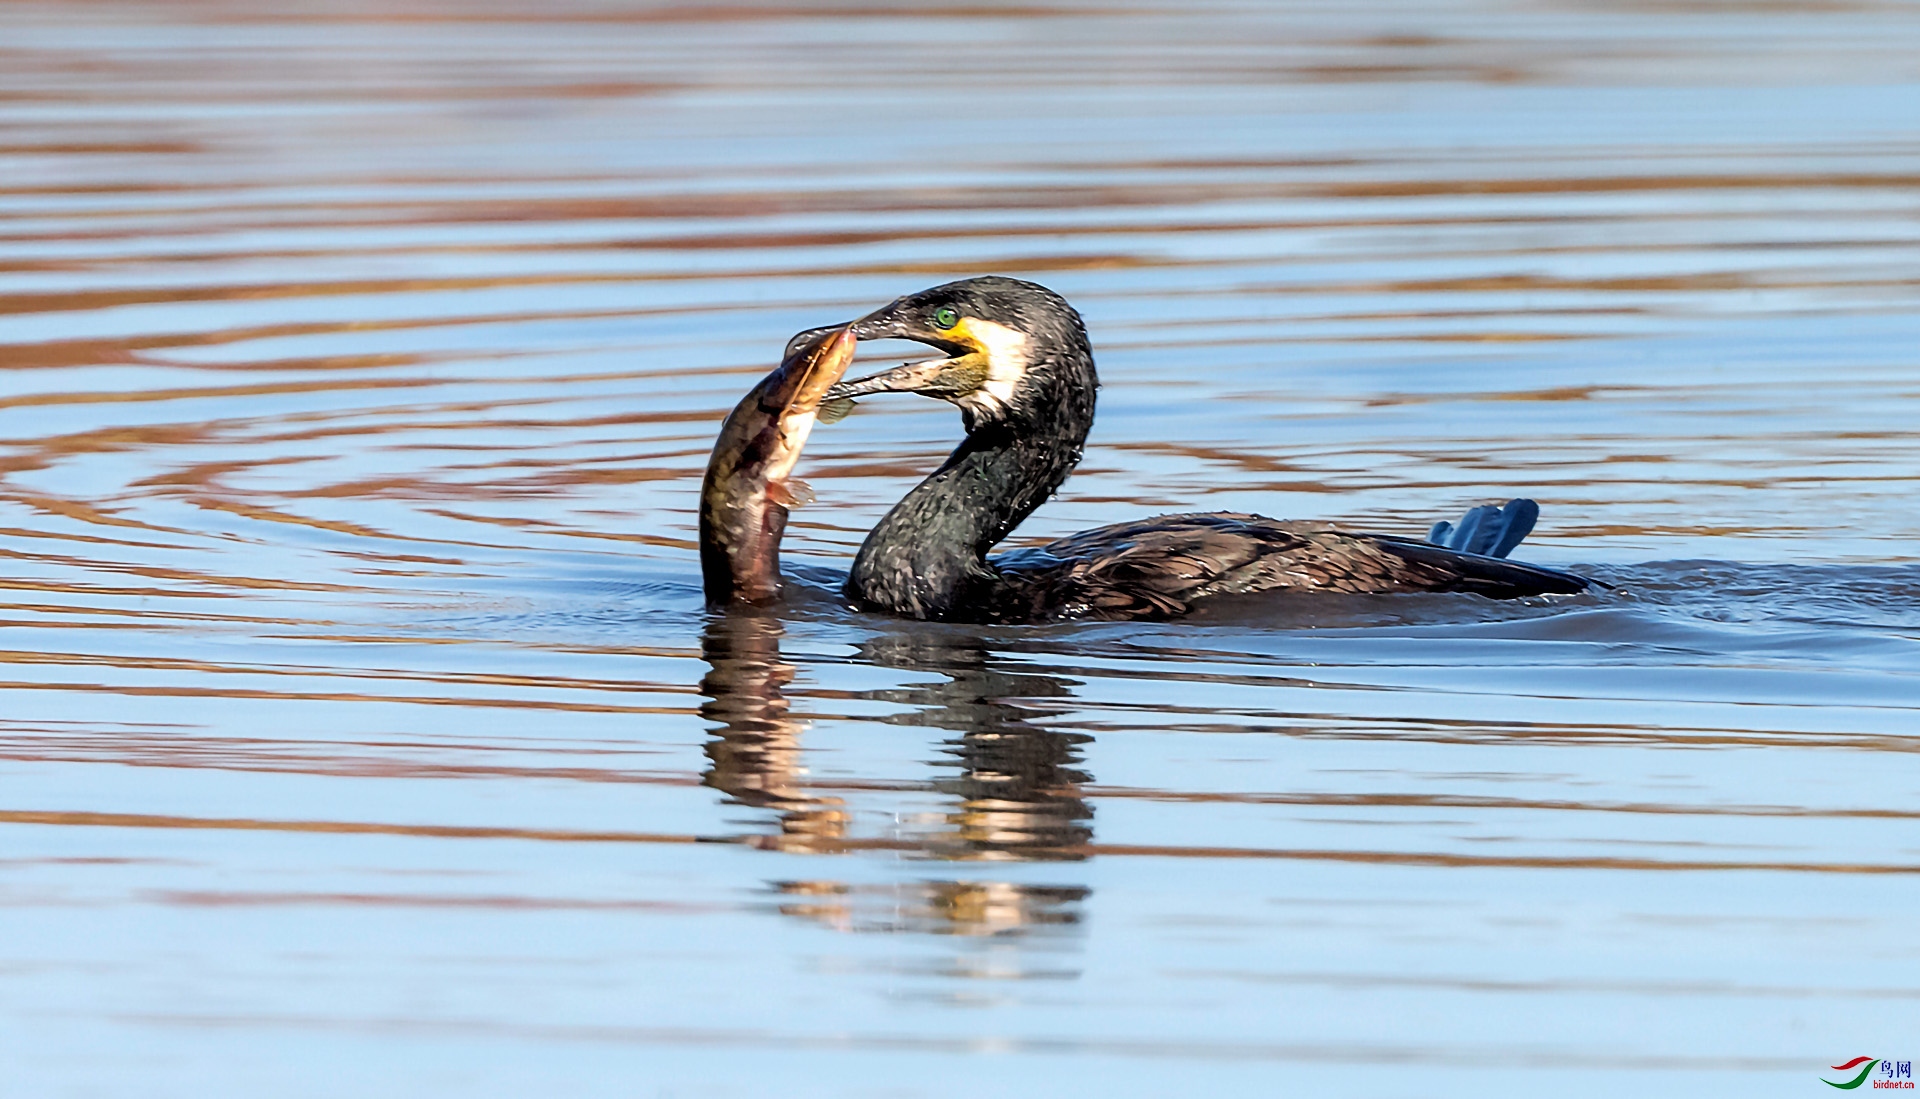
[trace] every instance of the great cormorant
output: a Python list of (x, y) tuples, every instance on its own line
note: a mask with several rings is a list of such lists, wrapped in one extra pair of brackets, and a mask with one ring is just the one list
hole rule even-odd
[[(1261, 592), (1469, 592), (1497, 599), (1584, 591), (1595, 583), (1580, 576), (1502, 559), (1531, 527), (1538, 508), (1528, 500), (1474, 509), (1457, 529), (1439, 523), (1427, 540), (1339, 531), (1324, 523), (1282, 521), (1241, 513), (1171, 514), (1089, 530), (1042, 546), (989, 556), (989, 551), (1060, 487), (1080, 460), (1094, 417), (1098, 378), (1082, 318), (1063, 298), (1038, 284), (1001, 277), (979, 277), (942, 285), (901, 298), (846, 327), (860, 341), (898, 337), (930, 345), (946, 355), (833, 386), (823, 398), (832, 403), (882, 391), (913, 392), (950, 401), (961, 410), (967, 436), (946, 462), (890, 510), (864, 541), (853, 564), (845, 592), (858, 607), (915, 618), (988, 622), (1028, 622), (1067, 618), (1130, 619), (1175, 617), (1215, 597)], [(823, 417), (846, 408), (828, 403)]]

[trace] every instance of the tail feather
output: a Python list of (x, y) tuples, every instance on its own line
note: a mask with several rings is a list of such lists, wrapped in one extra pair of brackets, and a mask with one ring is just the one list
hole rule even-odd
[(1538, 504), (1531, 500), (1522, 498), (1509, 501), (1505, 506), (1483, 505), (1469, 510), (1457, 526), (1446, 522), (1435, 523), (1428, 535), (1428, 542), (1455, 551), (1499, 558), (1505, 558), (1534, 527), (1539, 515)]
[(1450, 581), (1433, 589), (1474, 592), (1493, 598), (1509, 598), (1549, 594), (1571, 594), (1606, 585), (1598, 581), (1563, 571), (1453, 549), (1424, 542), (1375, 537), (1381, 547), (1407, 560), (1426, 565), (1451, 576)]

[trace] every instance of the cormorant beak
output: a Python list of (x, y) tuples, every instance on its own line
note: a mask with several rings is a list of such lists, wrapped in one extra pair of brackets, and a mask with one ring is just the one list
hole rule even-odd
[(919, 335), (919, 326), (908, 323), (904, 306), (906, 299), (900, 298), (853, 322), (850, 327), (857, 339), (867, 340), (893, 338), (917, 339)]
[(859, 341), (883, 339), (906, 339), (932, 346), (956, 358), (979, 351), (979, 347), (972, 342), (953, 338), (953, 333), (930, 327), (918, 317), (919, 311), (906, 306), (907, 299), (900, 299), (852, 323), (848, 328)]
[(783, 361), (791, 358), (804, 347), (829, 333), (839, 331), (851, 331), (848, 324), (823, 326), (801, 331), (790, 338), (783, 353)]
[(909, 363), (860, 379), (838, 383), (828, 390), (824, 399), (828, 401), (853, 398), (880, 392), (919, 392), (930, 396), (946, 398), (950, 396), (945, 376), (952, 359), (933, 359)]
[(978, 388), (985, 373), (977, 346), (948, 338), (945, 334), (903, 317), (895, 302), (853, 323), (848, 329), (858, 340), (905, 339), (929, 345), (946, 353), (948, 357), (913, 362), (857, 380), (841, 382), (827, 391), (826, 401), (848, 399), (878, 392), (913, 392), (949, 401), (967, 396)]

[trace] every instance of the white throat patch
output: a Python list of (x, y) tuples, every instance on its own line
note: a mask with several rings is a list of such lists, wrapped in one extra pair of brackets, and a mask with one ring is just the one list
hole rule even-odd
[(967, 331), (983, 349), (987, 374), (979, 389), (954, 403), (971, 410), (997, 419), (1007, 412), (1014, 392), (1025, 375), (1030, 364), (1029, 339), (1024, 333), (996, 323), (982, 320), (970, 320)]

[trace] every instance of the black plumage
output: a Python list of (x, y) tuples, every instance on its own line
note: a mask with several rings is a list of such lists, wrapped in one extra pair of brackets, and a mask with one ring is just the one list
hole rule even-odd
[(1592, 582), (1576, 575), (1501, 559), (1530, 530), (1538, 510), (1531, 500), (1474, 509), (1457, 527), (1439, 523), (1428, 541), (1339, 531), (1328, 525), (1230, 513), (1168, 515), (1089, 530), (1041, 547), (988, 556), (988, 552), (1058, 488), (1078, 463), (1093, 420), (1098, 379), (1083, 322), (1066, 300), (1036, 284), (992, 277), (964, 280), (903, 298), (851, 325), (858, 339), (905, 338), (932, 345), (949, 355), (833, 387), (827, 401), (884, 391), (912, 391), (949, 400), (961, 408), (967, 437), (946, 461), (887, 514), (864, 541), (849, 577), (846, 594), (860, 607), (925, 619), (1020, 622), (1065, 618), (1136, 619), (1178, 617), (1204, 599), (1258, 592), (1467, 592), (1497, 598), (1584, 591)]

